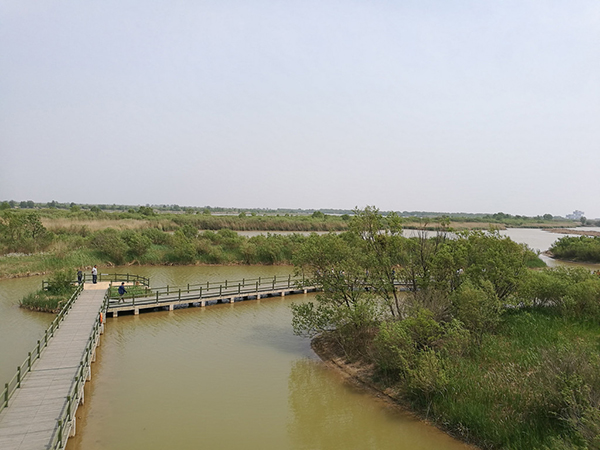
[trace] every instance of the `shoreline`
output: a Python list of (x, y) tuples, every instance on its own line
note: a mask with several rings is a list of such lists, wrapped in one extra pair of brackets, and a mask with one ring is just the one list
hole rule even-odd
[(600, 236), (600, 232), (591, 230), (576, 230), (565, 228), (551, 228), (547, 229), (543, 229), (543, 231), (552, 232), (552, 233), (569, 235), (569, 234), (573, 235), (586, 236)]
[(373, 381), (372, 376), (373, 375), (372, 366), (368, 366), (360, 363), (348, 363), (335, 349), (335, 344), (333, 343), (324, 336), (320, 335), (311, 340), (311, 347), (316, 354), (326, 366), (334, 370), (342, 376), (344, 380), (378, 398), (384, 401), (390, 405), (400, 410), (412, 419), (417, 420), (435, 428), (441, 432), (462, 443), (468, 448), (475, 450), (482, 450), (475, 443), (465, 440), (464, 437), (444, 428), (437, 423), (432, 421), (426, 416), (412, 409), (409, 404), (398, 395), (394, 393), (392, 389), (384, 387)]
[[(121, 267), (125, 268), (130, 267), (174, 267), (178, 266), (185, 267), (192, 267), (196, 266), (198, 267), (221, 266), (252, 266), (256, 267), (263, 266), (286, 266), (293, 267), (293, 265), (288, 263), (270, 264), (249, 264), (239, 263), (217, 264), (204, 263), (186, 264), (165, 263), (155, 264), (138, 264), (134, 263), (122, 265), (116, 265), (108, 263), (99, 269), (112, 269)], [(27, 272), (4, 274), (0, 274), (0, 281), (4, 280), (24, 278), (35, 276), (49, 275), (57, 271), (64, 270), (64, 269), (57, 269), (54, 271), (51, 270), (35, 272)], [(92, 266), (82, 266), (82, 269), (87, 270), (91, 270)]]

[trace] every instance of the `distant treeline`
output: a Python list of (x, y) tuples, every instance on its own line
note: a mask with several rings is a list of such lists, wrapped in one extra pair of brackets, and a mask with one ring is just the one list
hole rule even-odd
[[(84, 211), (99, 212), (124, 212), (133, 213), (141, 211), (151, 211), (155, 213), (180, 213), (209, 215), (213, 214), (226, 215), (246, 215), (275, 216), (279, 215), (310, 216), (315, 213), (336, 216), (353, 215), (356, 210), (326, 208), (322, 209), (278, 208), (234, 208), (207, 206), (182, 206), (175, 204), (148, 205), (80, 204), (73, 202), (58, 202), (54, 200), (50, 202), (38, 203), (31, 200), (23, 201), (8, 200), (0, 202), (0, 210), (11, 209), (47, 209), (68, 210), (72, 212)], [(382, 211), (383, 216), (393, 212), (402, 218), (423, 219), (434, 221), (447, 217), (453, 221), (472, 222), (485, 221), (493, 223), (501, 223), (513, 226), (527, 222), (549, 222), (555, 220), (567, 220), (563, 217), (548, 214), (533, 216), (513, 215), (501, 212), (492, 214), (486, 213), (468, 213), (460, 212), (456, 213), (423, 211)], [(575, 222), (590, 225), (600, 225), (600, 221), (593, 221), (583, 218)]]

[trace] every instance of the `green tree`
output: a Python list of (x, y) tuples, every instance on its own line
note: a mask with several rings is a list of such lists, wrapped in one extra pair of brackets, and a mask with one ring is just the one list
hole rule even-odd
[(186, 236), (181, 230), (176, 230), (173, 236), (172, 243), (171, 259), (173, 262), (184, 263), (191, 263), (195, 261), (197, 253), (196, 251), (196, 247), (191, 239)]
[(0, 219), (0, 240), (6, 247), (10, 251), (33, 252), (44, 248), (51, 242), (52, 236), (46, 229), (41, 222), (39, 214), (33, 212), (17, 211), (9, 210), (4, 212)]
[(145, 255), (148, 250), (152, 244), (152, 241), (147, 237), (141, 233), (136, 231), (130, 230), (126, 230), (122, 232), (121, 237), (128, 247), (128, 251), (127, 252), (130, 258), (139, 258)]
[(157, 215), (156, 214), (156, 213), (153, 208), (152, 208), (148, 206), (140, 206), (138, 211), (141, 215), (149, 217)]
[(401, 316), (402, 308), (395, 283), (396, 279), (396, 269), (403, 261), (404, 244), (405, 240), (402, 236), (401, 219), (394, 213), (389, 214), (384, 218), (376, 207), (367, 206), (364, 210), (356, 209), (349, 225), (349, 234), (353, 236), (355, 244), (360, 248), (364, 256), (363, 260), (364, 270), (367, 275), (365, 282), (372, 291), (386, 302), (390, 312), (394, 316)]

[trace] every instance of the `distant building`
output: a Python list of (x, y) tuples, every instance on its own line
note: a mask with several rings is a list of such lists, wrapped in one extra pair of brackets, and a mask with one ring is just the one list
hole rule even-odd
[(568, 219), (575, 220), (579, 220), (586, 214), (582, 211), (576, 210), (571, 214), (569, 214), (565, 217)]

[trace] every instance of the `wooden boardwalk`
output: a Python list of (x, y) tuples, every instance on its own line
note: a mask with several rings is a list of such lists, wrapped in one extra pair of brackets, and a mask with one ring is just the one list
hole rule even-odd
[(208, 284), (183, 287), (165, 287), (148, 289), (149, 294), (131, 298), (125, 298), (122, 303), (116, 298), (112, 298), (106, 312), (116, 318), (119, 313), (132, 312), (137, 315), (143, 310), (165, 309), (172, 310), (178, 307), (203, 307), (209, 304), (224, 303), (231, 303), (248, 300), (258, 300), (265, 297), (280, 296), (310, 292), (318, 290), (315, 286), (301, 284), (302, 279), (294, 279), (290, 277), (281, 277), (265, 278)]
[(99, 340), (92, 331), (99, 327), (99, 317), (109, 283), (101, 282), (97, 284), (86, 284), (82, 292), (41, 355), (40, 359), (33, 363), (31, 370), (24, 378), (5, 409), (0, 412), (0, 450), (34, 450), (64, 448), (69, 434), (75, 434), (75, 411), (79, 403), (83, 401), (83, 383), (92, 376), (89, 364), (93, 360), (94, 350)]

